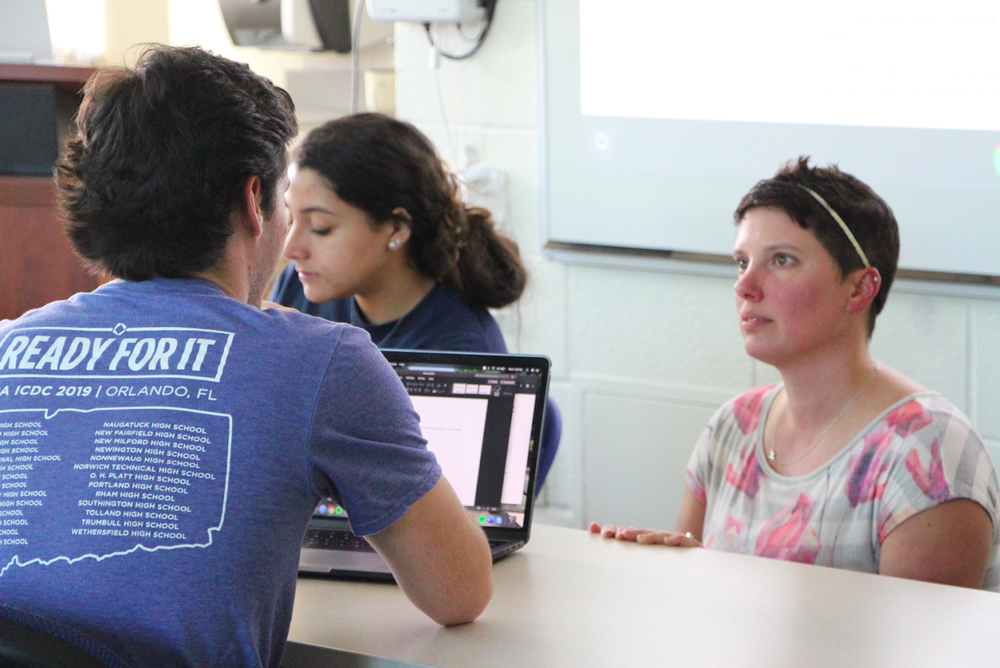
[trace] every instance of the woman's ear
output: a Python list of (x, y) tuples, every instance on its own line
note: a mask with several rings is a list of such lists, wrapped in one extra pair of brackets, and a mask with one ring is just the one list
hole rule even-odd
[(387, 250), (394, 251), (408, 241), (412, 232), (412, 218), (405, 208), (401, 207), (397, 207), (392, 212), (389, 218), (386, 222), (390, 227), (391, 231), (388, 241)]
[(854, 312), (866, 311), (881, 289), (882, 283), (879, 271), (873, 267), (868, 267), (852, 273), (848, 280), (851, 282), (851, 291), (848, 302), (848, 312)]

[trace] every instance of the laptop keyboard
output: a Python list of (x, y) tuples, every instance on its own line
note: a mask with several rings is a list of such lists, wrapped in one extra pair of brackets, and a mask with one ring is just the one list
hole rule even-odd
[[(306, 548), (336, 550), (360, 552), (371, 552), (375, 551), (367, 541), (347, 531), (326, 529), (307, 529), (302, 546)], [(520, 547), (521, 543), (514, 543), (504, 540), (490, 540), (489, 542), (494, 559), (504, 556)]]
[(371, 552), (375, 551), (366, 540), (347, 531), (320, 529), (308, 529), (303, 540), (303, 548), (324, 549), (365, 552)]

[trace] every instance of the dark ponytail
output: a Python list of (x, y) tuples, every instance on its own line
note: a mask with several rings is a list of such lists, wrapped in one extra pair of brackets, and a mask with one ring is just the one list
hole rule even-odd
[(517, 300), (524, 291), (527, 280), (527, 274), (520, 260), (518, 247), (514, 241), (498, 233), (488, 211), (480, 208), (467, 208), (460, 204), (465, 220), (465, 235), (456, 263), (444, 278), (445, 282), (455, 287), (469, 304), (497, 308), (505, 306)]
[(487, 210), (467, 207), (461, 200), (455, 177), (445, 171), (430, 141), (413, 126), (381, 114), (363, 113), (331, 121), (311, 131), (296, 152), (296, 161), (300, 168), (309, 168), (323, 175), (339, 198), (367, 213), (375, 226), (392, 219), (394, 210), (401, 207), (410, 214), (411, 235), (407, 245), (409, 259), (422, 274), (455, 288), (468, 305), (498, 308), (511, 304), (521, 296), (528, 279), (515, 241), (498, 233)]

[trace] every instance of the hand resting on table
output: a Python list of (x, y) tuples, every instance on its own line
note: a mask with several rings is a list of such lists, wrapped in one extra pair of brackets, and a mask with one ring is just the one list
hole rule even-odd
[(702, 547), (701, 543), (691, 532), (681, 533), (647, 529), (640, 529), (632, 527), (617, 527), (611, 524), (606, 524), (602, 526), (593, 521), (588, 529), (592, 533), (599, 534), (605, 538), (613, 538), (619, 540), (639, 543), (645, 545), (663, 545), (673, 547)]

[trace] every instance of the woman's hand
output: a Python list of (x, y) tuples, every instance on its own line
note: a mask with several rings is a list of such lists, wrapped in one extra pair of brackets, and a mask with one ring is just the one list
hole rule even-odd
[(702, 547), (701, 542), (695, 538), (691, 532), (679, 533), (647, 529), (639, 529), (631, 527), (619, 527), (609, 524), (602, 526), (595, 522), (588, 527), (591, 533), (599, 534), (605, 538), (613, 538), (619, 540), (639, 543), (645, 545), (663, 545), (673, 547)]

